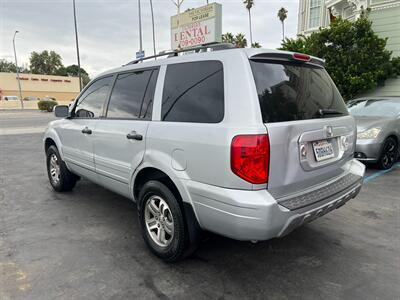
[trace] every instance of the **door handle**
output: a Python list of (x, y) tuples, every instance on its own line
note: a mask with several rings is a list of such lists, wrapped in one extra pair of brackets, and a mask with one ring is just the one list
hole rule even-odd
[(132, 139), (141, 141), (142, 139), (143, 141), (143, 136), (141, 134), (137, 134), (136, 131), (131, 131), (133, 132), (129, 133), (126, 135), (127, 139)]
[(83, 128), (81, 132), (84, 134), (92, 134), (92, 130), (87, 127), (84, 128), (84, 130)]

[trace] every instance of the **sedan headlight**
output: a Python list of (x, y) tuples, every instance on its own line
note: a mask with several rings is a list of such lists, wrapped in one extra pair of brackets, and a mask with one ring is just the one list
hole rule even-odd
[(358, 133), (357, 136), (358, 139), (373, 139), (377, 138), (377, 137), (381, 130), (381, 128), (372, 128), (362, 132)]

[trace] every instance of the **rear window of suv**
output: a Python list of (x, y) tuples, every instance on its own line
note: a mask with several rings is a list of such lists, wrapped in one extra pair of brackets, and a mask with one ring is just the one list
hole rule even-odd
[(345, 104), (339, 92), (325, 69), (321, 67), (302, 63), (280, 62), (264, 60), (250, 61), (251, 66), (254, 77), (261, 109), (263, 120), (265, 122), (280, 122), (311, 119), (325, 117), (335, 117), (348, 114)]

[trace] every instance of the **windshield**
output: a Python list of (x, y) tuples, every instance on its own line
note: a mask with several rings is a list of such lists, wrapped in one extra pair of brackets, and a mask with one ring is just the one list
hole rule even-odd
[(262, 60), (251, 61), (251, 66), (255, 81), (264, 123), (265, 122), (279, 122), (310, 119), (325, 117), (334, 117), (348, 115), (348, 111), (340, 94), (333, 82), (324, 68), (302, 63), (281, 62)]
[(388, 117), (392, 116), (396, 116), (400, 114), (400, 101), (393, 99), (384, 99), (386, 100), (378, 99), (372, 99), (368, 100), (353, 101), (349, 103), (349, 109), (350, 113), (354, 116), (382, 117), (386, 116)]

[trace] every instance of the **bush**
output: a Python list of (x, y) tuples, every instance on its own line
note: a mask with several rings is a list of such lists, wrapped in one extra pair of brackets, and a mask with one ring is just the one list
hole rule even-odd
[(54, 107), (55, 106), (59, 104), (55, 101), (49, 100), (42, 100), (37, 103), (38, 105), (39, 110), (44, 111), (52, 112)]

